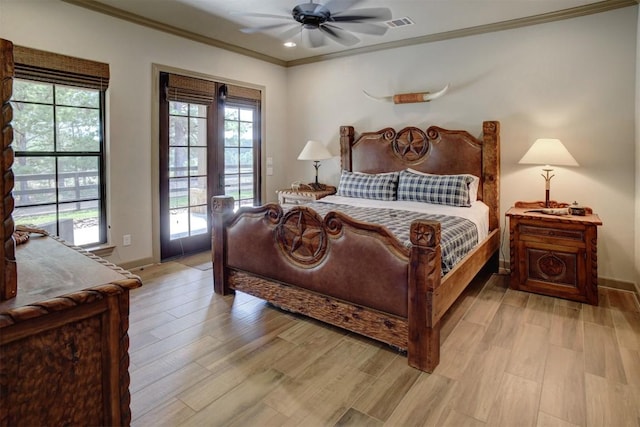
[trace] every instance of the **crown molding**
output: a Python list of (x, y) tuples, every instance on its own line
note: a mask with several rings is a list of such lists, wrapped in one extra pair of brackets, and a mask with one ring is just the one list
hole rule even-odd
[(281, 66), (286, 66), (286, 61), (235, 45), (202, 35), (157, 21), (135, 14), (92, 0), (61, 0), (67, 3), (140, 25), (198, 42), (254, 58)]
[(285, 67), (291, 67), (319, 62), (344, 57), (396, 48), (441, 41), (513, 29), (601, 13), (621, 8), (638, 5), (640, 0), (605, 0), (595, 3), (532, 16), (433, 34), (358, 48), (350, 49), (339, 52), (286, 61), (248, 49), (166, 24), (153, 20), (106, 5), (93, 0), (61, 0), (67, 3), (114, 17), (191, 40), (226, 50)]

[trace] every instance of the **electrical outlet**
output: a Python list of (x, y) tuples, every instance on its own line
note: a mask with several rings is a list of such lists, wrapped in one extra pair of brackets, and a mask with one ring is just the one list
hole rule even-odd
[(131, 240), (131, 235), (129, 234), (125, 235), (123, 235), (123, 246), (130, 246), (132, 241)]

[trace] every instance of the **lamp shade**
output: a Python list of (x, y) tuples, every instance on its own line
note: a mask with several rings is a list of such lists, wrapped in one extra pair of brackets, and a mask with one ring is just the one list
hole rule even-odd
[(570, 166), (578, 166), (578, 163), (565, 147), (559, 139), (537, 139), (534, 143), (520, 160), (518, 164), (536, 164), (547, 165)]
[(321, 160), (328, 159), (333, 157), (324, 145), (320, 141), (309, 140), (299, 155), (297, 160), (311, 160), (316, 161)]

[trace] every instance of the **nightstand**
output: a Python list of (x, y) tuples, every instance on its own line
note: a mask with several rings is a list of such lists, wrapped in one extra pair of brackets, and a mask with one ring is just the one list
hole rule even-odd
[[(544, 202), (516, 202), (515, 206), (507, 211), (506, 215), (509, 219), (510, 243), (510, 288), (598, 305), (597, 246), (597, 226), (603, 225), (601, 219), (589, 208), (585, 208), (586, 216), (562, 215), (551, 215), (529, 211), (544, 207)], [(551, 207), (568, 207), (568, 204), (553, 202)]]
[(317, 190), (309, 189), (301, 190), (285, 189), (277, 191), (279, 204), (285, 207), (290, 207), (308, 203), (336, 193), (336, 188), (332, 186), (325, 186), (325, 188), (321, 190)]

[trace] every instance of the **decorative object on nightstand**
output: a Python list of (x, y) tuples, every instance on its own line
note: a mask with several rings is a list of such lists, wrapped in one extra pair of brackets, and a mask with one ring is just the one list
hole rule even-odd
[(312, 188), (300, 189), (296, 190), (292, 189), (277, 190), (279, 204), (285, 207), (290, 207), (305, 204), (336, 193), (336, 187), (325, 185), (323, 190), (316, 190)]
[(318, 169), (320, 166), (320, 160), (325, 160), (333, 157), (326, 147), (321, 142), (313, 140), (309, 140), (299, 155), (297, 160), (310, 160), (314, 161), (315, 175), (315, 183), (308, 184), (315, 190), (321, 190), (325, 188), (324, 184), (319, 184), (318, 179)]
[(597, 226), (602, 226), (602, 221), (589, 207), (581, 206), (584, 215), (571, 215), (570, 204), (551, 201), (547, 204), (553, 209), (567, 209), (569, 213), (565, 215), (552, 215), (539, 212), (547, 203), (540, 201), (535, 202), (516, 202), (514, 207), (507, 211), (506, 215), (509, 219), (510, 243), (510, 285), (512, 289), (527, 291), (591, 304), (598, 305), (597, 246)]
[(549, 209), (550, 182), (554, 175), (549, 175), (553, 170), (552, 166), (578, 166), (578, 163), (564, 146), (560, 140), (556, 139), (537, 139), (534, 143), (520, 160), (518, 164), (534, 164), (545, 165), (542, 170), (546, 173), (542, 175), (545, 180), (545, 207)]

